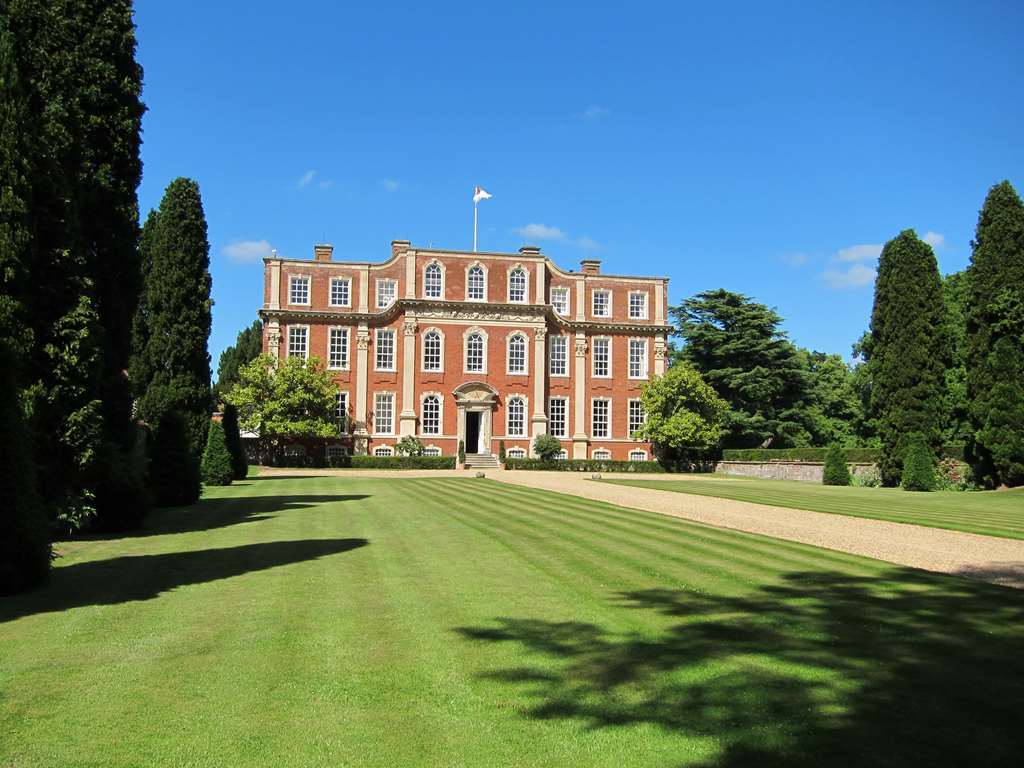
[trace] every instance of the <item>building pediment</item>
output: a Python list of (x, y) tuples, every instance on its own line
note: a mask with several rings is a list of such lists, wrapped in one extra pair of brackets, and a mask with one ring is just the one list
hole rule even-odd
[(471, 405), (493, 404), (497, 402), (498, 398), (498, 393), (494, 388), (483, 382), (473, 381), (462, 384), (452, 392), (457, 404), (462, 405)]

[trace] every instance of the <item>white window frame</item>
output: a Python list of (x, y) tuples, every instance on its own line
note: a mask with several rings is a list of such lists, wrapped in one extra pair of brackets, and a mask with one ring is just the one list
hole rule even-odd
[[(331, 277), (328, 286), (328, 294), (329, 306), (334, 307), (343, 307), (347, 308), (351, 307), (351, 294), (352, 280), (348, 277)], [(335, 284), (345, 284), (345, 301), (340, 303), (335, 301)]]
[[(469, 328), (464, 334), (463, 341), (463, 353), (464, 373), (483, 374), (487, 374), (489, 341), (486, 331), (478, 327)], [(472, 335), (479, 335), (483, 341), (482, 362), (482, 368), (478, 370), (474, 370), (469, 367), (469, 342)]]
[[(466, 301), (479, 302), (486, 302), (488, 299), (488, 270), (485, 265), (478, 261), (471, 264), (466, 267), (465, 288), (465, 295)], [(470, 290), (471, 290), (470, 277), (471, 270), (480, 269), (483, 277), (483, 296), (478, 298), (471, 297)]]
[[(522, 376), (529, 376), (529, 341), (525, 333), (518, 331), (514, 331), (509, 333), (506, 339), (506, 371), (507, 375)], [(512, 347), (513, 341), (518, 338), (522, 340), (523, 347), (522, 364), (522, 369), (515, 371), (512, 368)]]
[(340, 390), (336, 393), (335, 410), (334, 414), (336, 422), (340, 423), (344, 420), (345, 429), (343, 434), (347, 434), (350, 430), (348, 429), (351, 425), (348, 419), (348, 411), (349, 393), (345, 390)]
[[(395, 372), (397, 360), (397, 333), (395, 329), (391, 328), (376, 328), (375, 333), (374, 356), (374, 371)], [(391, 363), (390, 367), (381, 367), (380, 360), (381, 338), (385, 335), (390, 335), (391, 355)]]
[[(567, 439), (569, 435), (569, 397), (565, 396), (553, 396), (549, 397), (548, 420), (548, 430), (549, 434), (562, 439)], [(558, 433), (551, 427), (555, 423), (553, 417), (555, 401), (560, 401), (562, 405), (562, 430)]]
[[(649, 378), (649, 350), (648, 339), (641, 337), (633, 337), (628, 339), (628, 351), (627, 356), (628, 378), (636, 380), (645, 380)], [(638, 344), (642, 347), (642, 354), (639, 360), (640, 370), (634, 374), (634, 366), (633, 347)]]
[[(570, 300), (570, 290), (568, 286), (552, 286), (550, 289), (550, 302), (556, 314), (563, 317), (568, 317), (571, 311)], [(555, 300), (556, 291), (560, 295), (564, 295), (564, 311), (560, 311), (559, 304)]]
[[(398, 299), (398, 280), (394, 278), (377, 278), (375, 284), (375, 307), (379, 310), (386, 309), (392, 306)], [(391, 286), (393, 289), (391, 300), (383, 305), (381, 302), (382, 296), (381, 289), (385, 286)]]
[[(564, 335), (550, 336), (550, 343), (548, 347), (548, 363), (549, 375), (552, 377), (567, 378), (569, 375), (568, 353), (569, 347), (569, 337)], [(556, 371), (554, 366), (555, 356), (554, 354), (556, 345), (562, 347), (562, 360), (563, 366), (561, 372)]]
[[(591, 313), (592, 317), (609, 318), (612, 316), (612, 291), (609, 289), (592, 289), (591, 294)], [(602, 314), (596, 313), (595, 300), (598, 295), (604, 295), (607, 297), (606, 308), (606, 312)]]
[[(520, 264), (516, 264), (507, 272), (507, 297), (508, 303), (524, 304), (529, 302), (529, 271)], [(513, 275), (517, 272), (521, 272), (523, 281), (522, 286), (522, 298), (513, 298), (512, 291), (512, 281)]]
[[(646, 414), (643, 410), (642, 401), (640, 398), (629, 398), (627, 405), (627, 437), (633, 439), (634, 432), (646, 423)], [(639, 408), (639, 422), (634, 421), (634, 407)]]
[[(523, 395), (519, 394), (509, 395), (509, 397), (506, 402), (506, 420), (505, 429), (506, 437), (511, 438), (523, 438), (527, 437), (527, 431), (528, 399)], [(513, 433), (511, 429), (512, 425), (512, 405), (514, 401), (520, 402), (522, 406), (522, 416), (521, 431)]]
[[(612, 402), (611, 398), (603, 397), (596, 397), (591, 399), (591, 411), (590, 418), (591, 436), (595, 439), (611, 439), (612, 422)], [(604, 434), (599, 434), (596, 426), (597, 422), (596, 415), (597, 409), (596, 407), (597, 403), (605, 403), (606, 407), (605, 412), (605, 425)]]
[[(300, 357), (305, 360), (309, 360), (310, 336), (310, 325), (289, 325), (287, 331), (287, 350), (286, 359), (294, 357)], [(301, 355), (297, 354), (293, 354), (292, 349), (293, 346), (292, 331), (303, 331), (303, 352)]]
[(526, 458), (526, 450), (520, 447), (517, 446), (510, 448), (506, 451), (506, 456), (509, 458), (514, 458), (519, 459)]
[[(445, 296), (446, 274), (445, 266), (440, 261), (433, 259), (424, 266), (422, 281), (422, 294), (424, 299), (443, 300)], [(427, 285), (427, 270), (432, 267), (436, 267), (440, 274), (440, 288), (439, 295), (435, 296), (431, 296), (428, 292)]]
[[(345, 326), (328, 326), (327, 351), (327, 370), (349, 370), (350, 366), (351, 339), (350, 328)], [(334, 338), (335, 332), (340, 332), (344, 340), (343, 345), (344, 354), (342, 360), (336, 366), (334, 363)]]
[(438, 457), (442, 456), (442, 452), (439, 446), (433, 445), (426, 445), (423, 450), (423, 455), (425, 456)]
[(592, 451), (591, 458), (595, 460), (611, 460), (611, 453), (609, 449), (605, 448), (597, 448)]
[[(612, 338), (607, 336), (600, 336), (591, 338), (591, 373), (593, 378), (612, 378)], [(598, 364), (599, 360), (598, 351), (598, 342), (607, 342), (606, 372), (602, 373), (598, 373)]]
[(555, 460), (568, 460), (569, 457), (568, 452), (565, 448), (561, 448), (555, 455)]
[[(630, 291), (628, 297), (628, 313), (629, 319), (648, 319), (648, 315), (649, 295), (647, 291)], [(634, 298), (639, 296), (642, 300), (642, 312), (638, 314), (634, 314)]]
[[(421, 394), (420, 405), (420, 435), (425, 436), (436, 437), (443, 434), (443, 396), (438, 392), (425, 392)], [(432, 398), (437, 400), (436, 431), (427, 431), (426, 406), (427, 400)]]
[(373, 456), (378, 457), (390, 457), (394, 455), (394, 450), (391, 446), (387, 445), (382, 445), (374, 448)]
[[(373, 434), (383, 436), (393, 436), (395, 433), (395, 393), (388, 391), (378, 391), (374, 393)], [(384, 400), (389, 401), (390, 413), (390, 422), (388, 431), (384, 431), (380, 429), (380, 421), (379, 414), (381, 410), (380, 405)]]
[[(311, 287), (312, 281), (310, 275), (298, 275), (294, 274), (289, 276), (288, 293), (288, 304), (295, 306), (309, 306), (311, 301)], [(305, 282), (305, 301), (293, 301), (295, 288), (299, 282)]]
[(630, 451), (628, 455), (630, 461), (648, 461), (648, 455), (646, 450), (639, 449), (635, 449)]
[[(420, 356), (421, 372), (428, 373), (444, 373), (445, 351), (445, 337), (443, 331), (435, 327), (430, 327), (425, 329), (421, 335), (421, 352)], [(427, 368), (427, 336), (432, 333), (438, 335), (440, 346), (439, 353), (438, 368)]]

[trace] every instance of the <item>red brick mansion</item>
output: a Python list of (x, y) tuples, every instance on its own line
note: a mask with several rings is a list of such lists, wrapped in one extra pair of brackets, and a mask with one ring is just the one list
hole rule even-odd
[(533, 436), (549, 432), (561, 440), (564, 458), (651, 459), (651, 444), (629, 437), (645, 419), (638, 394), (651, 375), (664, 373), (666, 353), (667, 278), (604, 275), (597, 260), (583, 260), (580, 271), (563, 271), (534, 247), (522, 247), (518, 253), (488, 253), (415, 248), (407, 241), (393, 241), (390, 259), (380, 263), (332, 260), (332, 245), (316, 245), (313, 261), (266, 257), (263, 307), (264, 347), (271, 356), (320, 357), (338, 385), (338, 413), (351, 432), (355, 451), (389, 456), (402, 435), (417, 435), (431, 454), (455, 455), (458, 441), (464, 439), (466, 453), (496, 454), (502, 440), (510, 457), (530, 455)]

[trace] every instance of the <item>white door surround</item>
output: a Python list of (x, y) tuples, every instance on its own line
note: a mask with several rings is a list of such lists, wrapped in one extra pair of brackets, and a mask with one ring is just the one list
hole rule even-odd
[[(492, 454), (491, 439), (492, 433), (492, 415), (498, 400), (498, 392), (485, 382), (469, 381), (456, 388), (453, 393), (458, 412), (457, 437), (463, 442), (466, 453)], [(467, 413), (479, 413), (479, 437), (477, 446), (472, 446), (465, 442), (467, 437)]]

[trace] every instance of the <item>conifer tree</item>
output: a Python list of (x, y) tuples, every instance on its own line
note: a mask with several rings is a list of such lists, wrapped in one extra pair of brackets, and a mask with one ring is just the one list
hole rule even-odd
[(210, 359), (207, 348), (211, 325), (209, 250), (206, 222), (197, 182), (179, 177), (167, 187), (156, 216), (148, 219), (143, 238), (143, 266), (145, 277), (141, 307), (135, 325), (136, 353), (133, 360), (132, 381), (138, 395), (138, 415), (150, 424), (159, 423), (164, 414), (173, 410), (180, 411), (187, 421), (192, 452), (199, 455), (205, 444), (211, 408), (210, 387)]
[(233, 476), (232, 461), (225, 437), (225, 431), (221, 422), (212, 420), (208, 429), (207, 441), (201, 464), (201, 474), (203, 482), (208, 485), (222, 486), (231, 484)]
[(839, 443), (832, 443), (827, 450), (823, 470), (823, 485), (846, 486), (850, 485), (851, 479), (848, 466)]
[(152, 445), (150, 469), (150, 485), (155, 505), (160, 506), (179, 506), (195, 503), (199, 498), (201, 490), (200, 458), (192, 449), (190, 428), (186, 418), (177, 410), (169, 410), (164, 413), (156, 427)]
[(261, 319), (257, 319), (249, 326), (238, 333), (235, 344), (226, 348), (220, 355), (217, 371), (217, 381), (214, 387), (214, 400), (219, 401), (231, 387), (239, 381), (239, 370), (262, 353), (263, 335), (263, 327)]
[(964, 355), (966, 364), (970, 427), (967, 454), (977, 477), (988, 486), (1024, 484), (1024, 328), (1024, 205), (1009, 181), (1003, 181), (990, 190), (979, 215), (967, 283), (968, 303)]
[(931, 449), (921, 433), (915, 432), (906, 437), (901, 484), (904, 490), (915, 491), (933, 491), (936, 484), (935, 459)]
[(919, 239), (913, 230), (905, 230), (885, 245), (880, 256), (867, 353), (872, 372), (871, 409), (876, 421), (881, 444), (879, 470), (884, 485), (895, 486), (900, 480), (907, 439), (911, 433), (919, 433), (930, 449), (937, 449), (941, 442), (946, 369), (949, 356), (949, 344), (941, 279), (934, 254), (930, 246)]
[(241, 440), (237, 407), (233, 404), (229, 403), (224, 406), (222, 424), (224, 430), (226, 443), (230, 454), (233, 476), (235, 480), (245, 479), (248, 472), (248, 459)]

